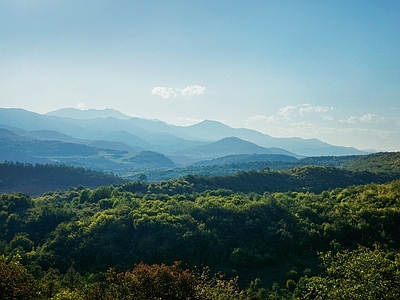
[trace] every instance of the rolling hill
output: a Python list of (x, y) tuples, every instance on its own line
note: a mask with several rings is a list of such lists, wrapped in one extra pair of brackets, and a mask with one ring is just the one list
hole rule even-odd
[(4, 163), (0, 163), (0, 193), (22, 192), (31, 195), (40, 195), (49, 191), (54, 191), (58, 189), (66, 190), (71, 187), (84, 186), (94, 188), (104, 185), (115, 184), (120, 184), (125, 182), (125, 180), (110, 174), (106, 174), (102, 172), (87, 170), (64, 165), (40, 164)]
[(79, 143), (65, 142), (57, 140), (41, 140), (24, 137), (5, 129), (0, 129), (0, 162), (9, 161), (34, 164), (38, 163), (45, 164), (43, 163), (63, 164), (87, 168), (96, 170), (111, 171), (116, 171), (122, 169), (146, 169), (151, 168), (174, 167), (174, 162), (162, 154), (149, 151), (137, 147), (135, 148), (122, 143), (106, 141), (82, 141)]

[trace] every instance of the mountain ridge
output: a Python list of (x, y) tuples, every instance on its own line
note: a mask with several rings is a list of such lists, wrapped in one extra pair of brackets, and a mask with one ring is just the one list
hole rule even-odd
[(275, 148), (269, 148), (263, 147), (251, 142), (241, 139), (237, 137), (226, 137), (211, 143), (190, 148), (172, 153), (176, 156), (181, 155), (185, 155), (189, 157), (194, 158), (198, 160), (208, 160), (226, 156), (230, 155), (245, 154), (284, 154), (292, 156), (296, 156), (297, 155), (283, 149)]
[[(265, 148), (280, 148), (300, 156), (356, 155), (367, 154), (363, 151), (350, 147), (335, 146), (316, 139), (288, 138), (277, 138), (248, 128), (233, 128), (217, 121), (206, 120), (190, 126), (179, 126), (168, 124), (157, 120), (139, 119), (141, 118), (118, 119), (112, 116), (116, 110), (94, 110), (90, 112), (91, 119), (77, 119), (65, 118), (53, 115), (43, 115), (21, 109), (8, 109), (0, 108), (0, 125), (11, 126), (26, 130), (54, 130), (78, 139), (102, 140), (105, 134), (117, 131), (125, 131), (144, 140), (151, 145), (147, 150), (159, 152), (168, 155), (193, 147), (203, 145), (229, 137), (235, 137)], [(109, 111), (111, 115), (107, 115)]]
[(124, 114), (117, 110), (109, 108), (101, 109), (91, 109), (83, 110), (72, 108), (62, 108), (57, 110), (51, 111), (44, 115), (51, 116), (56, 116), (65, 118), (80, 119), (87, 119), (100, 118), (113, 117), (117, 119), (127, 119), (132, 118)]

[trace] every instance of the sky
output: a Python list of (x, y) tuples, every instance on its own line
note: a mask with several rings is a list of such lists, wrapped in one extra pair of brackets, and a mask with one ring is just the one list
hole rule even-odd
[(130, 116), (160, 120), (170, 124), (187, 126), (206, 119), (219, 121), (234, 128), (250, 128), (275, 137), (317, 138), (334, 145), (388, 151), (400, 151), (400, 1), (396, 0), (313, 0), (251, 0), (247, 1), (225, 0), (212, 1), (128, 0), (110, 1), (100, 0), (0, 0), (0, 107), (6, 108), (15, 107), (41, 113), (68, 107), (84, 109), (114, 108)]

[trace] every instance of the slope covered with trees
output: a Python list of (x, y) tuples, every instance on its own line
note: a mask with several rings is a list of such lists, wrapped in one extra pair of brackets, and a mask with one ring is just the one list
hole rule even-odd
[[(145, 182), (132, 184), (131, 191), (136, 191), (134, 187), (140, 187), (140, 191), (172, 193), (182, 193), (201, 192), (208, 189), (227, 189), (237, 192), (254, 192), (258, 193), (271, 192), (302, 191), (319, 192), (340, 187), (374, 182), (381, 183), (400, 178), (400, 172), (386, 170), (375, 172), (366, 171), (364, 166), (359, 170), (348, 170), (344, 168), (337, 168), (329, 165), (321, 166), (304, 166), (280, 171), (267, 168), (259, 170), (240, 171), (224, 176), (196, 175), (187, 175), (179, 179), (161, 181), (157, 183), (151, 183)], [(81, 185), (91, 187), (97, 187), (101, 185), (124, 183), (123, 179), (109, 174), (62, 165), (48, 165), (12, 163), (1, 163), (0, 168), (0, 192), (7, 192), (18, 191), (27, 193), (31, 195), (38, 195), (44, 192), (59, 189), (67, 189), (71, 187)], [(169, 161), (165, 161), (157, 153), (147, 153), (138, 158), (148, 164), (155, 160), (157, 165), (164, 164), (168, 165)], [(386, 155), (385, 163), (389, 166), (395, 164), (390, 158), (397, 159), (395, 155), (390, 156)], [(332, 160), (324, 158), (320, 163)], [(143, 174), (141, 178), (149, 178)], [(206, 167), (205, 174), (209, 167)]]
[(17, 191), (26, 193), (32, 195), (39, 195), (45, 192), (60, 189), (65, 189), (82, 185), (94, 188), (104, 185), (123, 183), (124, 180), (111, 174), (79, 168), (63, 165), (45, 164), (47, 165), (35, 164), (36, 165), (10, 162), (0, 163), (0, 193)]
[[(148, 292), (163, 287), (163, 282), (173, 282), (178, 286), (188, 278), (188, 288), (185, 295), (190, 295), (190, 286), (197, 280), (211, 299), (322, 299), (319, 282), (333, 280), (335, 273), (324, 275), (317, 265), (318, 253), (332, 251), (332, 257), (344, 250), (357, 251), (359, 245), (372, 248), (379, 243), (380, 259), (389, 260), (373, 273), (378, 278), (396, 262), (400, 241), (400, 180), (379, 184), (356, 185), (328, 190), (318, 193), (288, 191), (284, 192), (238, 192), (220, 188), (200, 191), (195, 182), (181, 180), (158, 184), (133, 182), (118, 186), (104, 186), (94, 189), (80, 187), (64, 191), (50, 192), (34, 198), (21, 193), (3, 194), (0, 199), (0, 252), (5, 255), (2, 261), (1, 272), (12, 272), (16, 268), (27, 276), (23, 284), (31, 287), (35, 297), (62, 299), (91, 299), (96, 292), (104, 296), (114, 294), (117, 299), (141, 299), (135, 291)], [(211, 276), (206, 281), (200, 271), (196, 273), (195, 266), (210, 266), (212, 273), (221, 269), (230, 279), (238, 275), (241, 291), (234, 281)], [(343, 257), (342, 268), (347, 269), (345, 260), (362, 261), (361, 252)], [(142, 274), (143, 282), (152, 282), (151, 287), (142, 286), (136, 274)], [(164, 270), (177, 270), (172, 277), (165, 277)], [(173, 261), (181, 261), (186, 267), (178, 269)]]
[(190, 166), (164, 169), (150, 169), (133, 172), (129, 172), (122, 174), (125, 177), (134, 180), (143, 173), (152, 181), (157, 181), (168, 180), (182, 177), (189, 174), (205, 175), (210, 176), (223, 176), (235, 173), (241, 171), (247, 171), (254, 170), (259, 171), (267, 168), (271, 170), (280, 171), (286, 171), (292, 169), (313, 166), (335, 167), (340, 169), (359, 172), (364, 171), (378, 173), (400, 174), (399, 160), (400, 152), (387, 152), (385, 153), (376, 153), (368, 155), (330, 156), (308, 157), (297, 159), (292, 156), (282, 155), (269, 155), (252, 154), (240, 155), (231, 155), (212, 160), (198, 162)]
[[(203, 176), (189, 175), (179, 179), (155, 183), (142, 181), (122, 182), (120, 178), (106, 174), (63, 166), (4, 163), (0, 165), (3, 186), (24, 181), (20, 192), (0, 194), (0, 299), (7, 299), (279, 299), (399, 299), (400, 230), (400, 180), (397, 165), (398, 154), (385, 153), (349, 161), (340, 168), (329, 166), (310, 166), (281, 171), (264, 170), (240, 172), (226, 176)], [(54, 191), (33, 197), (21, 192), (25, 186), (32, 190), (44, 183), (49, 187), (58, 186)], [(60, 190), (60, 182), (66, 185)]]
[(360, 156), (353, 160), (348, 161), (343, 164), (343, 167), (350, 170), (359, 171), (365, 171), (367, 170), (371, 172), (382, 173), (393, 173), (400, 174), (400, 152), (383, 152), (381, 153), (376, 153), (364, 156)]

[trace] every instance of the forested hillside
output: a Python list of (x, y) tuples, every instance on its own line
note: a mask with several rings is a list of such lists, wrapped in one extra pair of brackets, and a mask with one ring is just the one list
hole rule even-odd
[[(157, 169), (150, 169), (133, 172), (122, 173), (121, 175), (132, 180), (137, 179), (141, 174), (145, 174), (150, 181), (157, 181), (168, 180), (182, 177), (188, 174), (204, 175), (211, 176), (222, 176), (236, 173), (240, 171), (261, 170), (267, 168), (271, 170), (287, 170), (309, 166), (321, 166), (334, 167), (342, 169), (347, 169), (351, 171), (376, 171), (376, 165), (375, 167), (370, 164), (375, 157), (380, 157), (380, 173), (399, 173), (398, 161), (399, 153), (379, 153), (368, 155), (327, 156), (309, 157), (298, 159), (292, 156), (284, 155), (258, 154), (230, 155), (216, 159), (198, 162), (186, 167), (181, 167)], [(397, 168), (391, 168), (397, 164)]]
[(364, 156), (360, 156), (356, 157), (356, 159), (348, 161), (343, 164), (343, 167), (350, 170), (361, 171), (365, 171), (367, 170), (372, 172), (381, 173), (395, 173), (400, 174), (400, 152), (382, 152), (380, 153), (376, 153)]
[[(135, 181), (127, 182), (113, 175), (60, 165), (35, 165), (15, 163), (0, 163), (1, 188), (0, 205), (0, 299), (254, 299), (365, 299), (398, 299), (400, 291), (400, 179), (398, 153), (381, 153), (363, 157), (323, 158), (307, 158), (319, 166), (305, 166), (279, 171), (269, 169), (242, 171), (225, 176), (187, 175), (179, 179), (157, 182)], [(48, 192), (32, 197), (22, 192), (36, 193), (45, 187)]]
[[(214, 178), (213, 188), (207, 190), (202, 177), (191, 183), (190, 179), (160, 183), (133, 182), (114, 186), (104, 186), (94, 189), (80, 187), (63, 191), (49, 192), (35, 198), (19, 193), (0, 195), (0, 252), (5, 255), (0, 261), (0, 269), (6, 276), (0, 279), (0, 286), (16, 286), (15, 290), (30, 294), (25, 299), (145, 299), (186, 299), (191, 295), (192, 299), (343, 299), (333, 295), (341, 293), (350, 299), (360, 291), (351, 288), (363, 279), (354, 275), (351, 287), (345, 281), (336, 288), (330, 283), (337, 274), (350, 274), (355, 271), (351, 266), (372, 257), (377, 263), (375, 269), (368, 270), (375, 281), (386, 280), (392, 294), (399, 293), (398, 265), (400, 260), (397, 252), (400, 246), (400, 180), (382, 184), (374, 183), (331, 189), (316, 193), (297, 191), (274, 192), (234, 191), (218, 184), (229, 178)], [(246, 178), (248, 183), (256, 179), (255, 175), (270, 176), (270, 171), (238, 174), (233, 186)], [(337, 271), (323, 272), (318, 266), (318, 255), (321, 251), (328, 256), (323, 256), (325, 267), (336, 266)], [(386, 288), (366, 286), (364, 292), (369, 289), (377, 295), (390, 295)], [(226, 279), (212, 276), (216, 271), (224, 271)], [(302, 172), (293, 170), (293, 176), (302, 176)], [(175, 291), (165, 290), (165, 286), (173, 286)], [(174, 265), (174, 261), (180, 261), (182, 265)], [(238, 286), (235, 280), (235, 276), (239, 276)], [(396, 299), (388, 297), (370, 299)], [(322, 290), (321, 282), (327, 283)], [(321, 177), (327, 173), (316, 173)], [(16, 274), (23, 274), (14, 280)]]
[(95, 171), (63, 165), (45, 164), (47, 165), (35, 164), (36, 165), (10, 162), (0, 163), (0, 193), (11, 192), (21, 192), (33, 195), (40, 195), (48, 191), (53, 191), (59, 189), (63, 190), (81, 185), (93, 188), (104, 185), (122, 183), (125, 181), (113, 175), (102, 172)]
[(319, 193), (326, 190), (353, 185), (362, 184), (373, 182), (385, 182), (400, 178), (400, 174), (380, 174), (369, 172), (360, 172), (344, 170), (331, 167), (310, 166), (308, 167), (295, 168), (287, 171), (273, 171), (266, 169), (259, 171), (241, 171), (231, 175), (210, 177), (204, 176), (187, 175), (183, 178), (190, 183), (194, 183), (197, 190), (201, 191), (207, 189), (216, 189), (221, 188), (228, 189), (239, 192), (252, 192), (261, 193), (266, 192), (307, 191)]
[[(315, 192), (342, 187), (373, 182), (381, 183), (400, 178), (400, 153), (381, 153), (358, 157), (314, 157), (291, 162), (276, 161), (248, 162), (249, 171), (234, 171), (244, 167), (232, 165), (210, 166), (186, 168), (182, 171), (182, 177), (178, 179), (161, 181), (157, 184), (146, 182), (139, 183), (150, 190), (154, 187), (165, 190), (169, 193), (183, 192), (188, 193), (221, 188), (239, 192), (253, 192), (260, 193), (267, 192), (306, 191)], [(123, 183), (124, 180), (113, 175), (62, 165), (55, 165), (25, 164), (8, 162), (0, 164), (0, 192), (11, 192), (15, 191), (24, 192), (30, 195), (39, 195), (45, 192), (77, 186), (97, 187), (101, 185)], [(169, 164), (163, 158), (154, 153), (146, 153), (142, 155), (136, 155), (146, 164)], [(226, 176), (211, 176), (220, 169), (222, 174), (232, 173)], [(167, 169), (163, 176), (169, 177)], [(148, 177), (142, 176), (145, 181)], [(192, 175), (198, 173), (204, 175)], [(177, 185), (181, 187), (176, 190)], [(271, 169), (267, 166), (278, 169)], [(173, 172), (177, 170), (169, 169)], [(136, 175), (136, 179), (140, 176)]]

